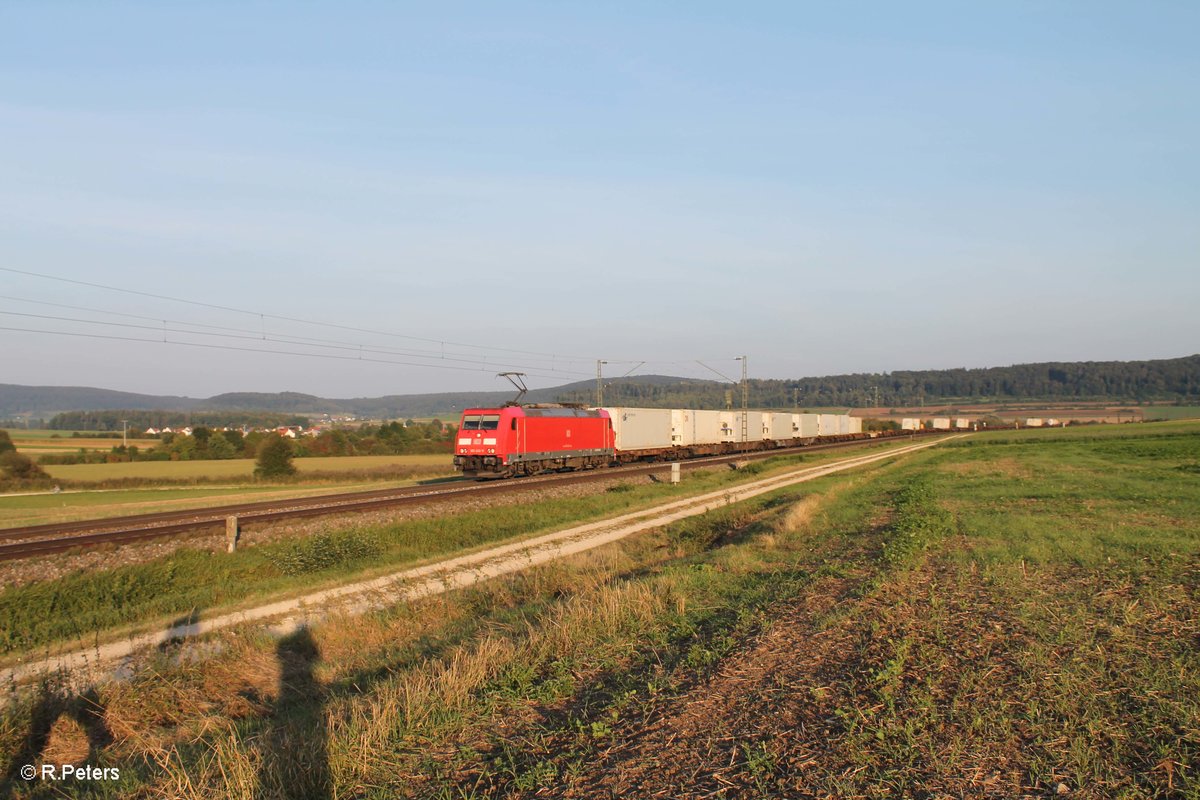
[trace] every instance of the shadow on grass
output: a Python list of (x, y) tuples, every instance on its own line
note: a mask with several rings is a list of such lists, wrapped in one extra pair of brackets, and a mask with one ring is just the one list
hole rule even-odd
[(172, 620), (166, 627), (166, 638), (158, 644), (157, 649), (161, 652), (176, 650), (189, 640), (194, 638), (200, 634), (199, 624), (203, 607), (195, 606), (186, 613)]
[(279, 694), (263, 740), (256, 798), (263, 800), (319, 800), (332, 797), (332, 784), (327, 755), (328, 734), (324, 712), (325, 691), (314, 675), (315, 666), (320, 659), (320, 652), (308, 629), (302, 628), (278, 642), (276, 652), (280, 665)]
[[(100, 751), (112, 743), (113, 737), (105, 722), (105, 710), (94, 688), (69, 698), (48, 682), (42, 685), (31, 710), (29, 731), (20, 747), (11, 759), (0, 782), (0, 795), (8, 796), (20, 785), (30, 780), (21, 774), (23, 768), (33, 767), (40, 774), (43, 764), (54, 764), (56, 769), (64, 759), (76, 764), (95, 764)], [(86, 757), (80, 752), (47, 752), (55, 725), (64, 715), (74, 721), (86, 737)]]

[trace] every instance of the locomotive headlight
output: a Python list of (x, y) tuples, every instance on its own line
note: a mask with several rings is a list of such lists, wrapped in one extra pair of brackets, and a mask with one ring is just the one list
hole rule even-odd
[(492, 454), (496, 453), (494, 448), (488, 448), (487, 451), (487, 453)]

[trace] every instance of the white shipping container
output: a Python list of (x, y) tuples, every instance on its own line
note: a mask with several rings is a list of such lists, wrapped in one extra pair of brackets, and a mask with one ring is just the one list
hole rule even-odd
[(1044, 424), (1042, 418), (1027, 418), (1024, 424), (1028, 427), (1040, 427)]
[(955, 418), (955, 428), (960, 429), (965, 429), (970, 427), (970, 422), (968, 418)]
[(946, 430), (950, 429), (951, 422), (949, 418), (932, 418), (932, 428), (939, 430)]
[(830, 436), (837, 435), (839, 431), (837, 419), (838, 415), (830, 414), (819, 414), (819, 436)]
[(721, 432), (721, 442), (735, 442), (740, 440), (741, 422), (740, 423), (741, 416), (740, 412), (726, 411), (720, 411), (719, 413)]
[(694, 444), (714, 444), (724, 441), (722, 430), (722, 412), (713, 410), (699, 410), (693, 412), (695, 421), (695, 431)]
[(806, 413), (795, 415), (798, 419), (799, 435), (804, 438), (815, 437), (819, 435), (819, 415)]
[(844, 435), (848, 435), (850, 432), (850, 417), (847, 415), (838, 415), (838, 424), (839, 434)]
[(798, 435), (794, 430), (793, 417), (797, 416), (790, 413), (774, 412), (771, 415), (771, 426), (769, 438), (775, 440), (789, 440)]
[(622, 451), (666, 448), (672, 446), (672, 411), (668, 409), (656, 409), (613, 407), (603, 408), (609, 415), (613, 425), (616, 449)]
[(695, 412), (688, 409), (671, 409), (671, 423), (672, 445), (677, 446), (684, 446), (693, 444), (695, 437)]
[(742, 442), (742, 420), (744, 412), (746, 419), (746, 441), (759, 441), (769, 438), (769, 414), (759, 411), (724, 411), (720, 413), (724, 428), (722, 442)]
[(737, 441), (742, 429), (742, 413), (739, 411), (717, 411), (721, 416), (721, 441)]
[(862, 420), (861, 418), (850, 416), (852, 417), (848, 417), (849, 421), (849, 434), (858, 434), (862, 433)]
[(761, 412), (762, 415), (760, 420), (761, 428), (761, 436), (764, 440), (772, 438), (772, 429), (776, 412)]
[(902, 430), (920, 430), (921, 425), (919, 418), (902, 418), (901, 425)]

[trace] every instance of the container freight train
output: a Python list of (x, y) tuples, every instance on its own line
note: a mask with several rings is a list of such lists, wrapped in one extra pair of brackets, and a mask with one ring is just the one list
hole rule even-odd
[(672, 460), (806, 445), (816, 440), (830, 441), (865, 438), (860, 419), (836, 414), (801, 414), (761, 411), (715, 411), (684, 409), (592, 408), (551, 404), (464, 409), (457, 436), (454, 464), (467, 477), (500, 478), (562, 470), (599, 468), (637, 461)]

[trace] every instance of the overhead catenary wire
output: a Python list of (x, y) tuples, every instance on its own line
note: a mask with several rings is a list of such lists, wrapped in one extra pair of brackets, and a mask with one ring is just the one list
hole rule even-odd
[(695, 363), (714, 373), (730, 383), (736, 383), (739, 382), (725, 375), (702, 361), (696, 359)]
[(446, 340), (334, 323), (276, 314), (166, 295), (70, 278), (32, 271), (0, 266), (0, 271), (48, 280), (184, 304), (256, 317), (261, 320), (270, 319), (376, 335), (394, 337), (435, 344), (491, 351), (544, 356), (550, 358), (588, 362), (595, 359), (579, 356), (571, 356), (553, 353), (457, 342)]
[[(524, 365), (477, 358), (463, 358), (453, 355), (436, 356), (410, 352), (376, 348), (352, 343), (332, 343), (300, 337), (293, 337), (262, 333), (245, 329), (221, 327), (225, 331), (239, 331), (236, 333), (192, 330), (168, 327), (164, 319), (160, 324), (150, 325), (86, 319), (56, 315), (47, 315), (0, 310), (0, 315), (21, 317), (45, 320), (160, 332), (234, 339), (274, 342), (315, 348), (330, 349), (414, 358), (421, 358), (481, 365), (487, 367), (520, 366)], [(554, 368), (536, 367), (544, 372), (555, 372), (564, 375), (585, 376), (585, 372)], [(155, 318), (136, 315), (125, 315), (130, 317), (158, 322)], [(174, 321), (175, 324), (188, 325), (192, 323)]]
[[(277, 314), (81, 280), (28, 270), (0, 266), (0, 271), (42, 279), (255, 317), (258, 325), (255, 329), (182, 320), (0, 294), (1, 299), (153, 322), (153, 329), (162, 336), (150, 339), (66, 331), (11, 327), (0, 327), (4, 330), (122, 341), (165, 343), (207, 348), (365, 361), (419, 367), (423, 366), (472, 372), (501, 368), (519, 368), (531, 376), (551, 380), (563, 380), (565, 376), (585, 377), (589, 372), (561, 367), (594, 360), (586, 357), (458, 342)], [(437, 345), (437, 350), (386, 347), (342, 340), (268, 331), (267, 319), (278, 321), (403, 339)], [(354, 357), (273, 349), (237, 347), (197, 342), (182, 342), (167, 338), (170, 334), (260, 341), (325, 350), (353, 351)], [(661, 360), (608, 358), (605, 363), (632, 365), (622, 378), (648, 365), (679, 368), (698, 364), (728, 380), (725, 376), (699, 360)], [(0, 311), (4, 314), (79, 324), (149, 330), (152, 326), (140, 326), (101, 320)], [(528, 359), (508, 360), (487, 354), (496, 353), (535, 356), (549, 360), (549, 364), (530, 364)], [(419, 361), (372, 358), (362, 358), (363, 354), (391, 356)], [(478, 353), (448, 351), (446, 347), (470, 350)], [(475, 367), (442, 363), (448, 361)]]
[[(277, 349), (254, 348), (198, 342), (141, 338), (82, 332), (25, 328), (8, 326), (0, 326), (0, 331), (6, 331), (119, 341), (138, 342), (150, 344), (160, 344), (230, 351), (249, 352), (339, 360), (421, 367), (469, 372), (487, 371), (489, 367), (495, 368), (495, 362), (477, 368), (434, 363), (420, 363), (356, 356), (281, 350)], [(527, 376), (543, 378), (550, 380), (561, 380), (561, 376), (525, 372)]]
[[(0, 295), (0, 299), (46, 306), (149, 321), (159, 324), (172, 323), (189, 327), (254, 334), (255, 338), (261, 338), (267, 334), (264, 327), (252, 329), (179, 320), (155, 316), (110, 310), (86, 306), (81, 306), (7, 295)], [(359, 346), (359, 343), (311, 337), (289, 335), (287, 337), (299, 341)], [(406, 350), (395, 352), (418, 354), (435, 351)], [(436, 352), (439, 358), (446, 353), (444, 348)]]

